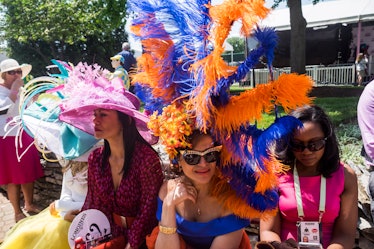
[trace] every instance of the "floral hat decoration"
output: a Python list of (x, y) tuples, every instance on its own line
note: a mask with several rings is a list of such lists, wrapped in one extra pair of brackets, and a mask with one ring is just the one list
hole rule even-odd
[[(60, 120), (59, 116), (61, 109), (59, 106), (67, 96), (63, 94), (64, 85), (65, 81), (74, 70), (74, 67), (64, 62), (56, 60), (52, 60), (54, 66), (60, 68), (61, 74), (37, 77), (31, 80), (23, 86), (20, 94), (19, 107), (19, 115), (14, 117), (5, 127), (7, 134), (13, 130), (16, 130), (15, 144), (17, 157), (20, 160), (29, 148), (34, 144), (46, 161), (60, 161), (60, 158), (77, 161), (85, 161), (90, 151), (100, 142), (90, 134)], [(22, 138), (24, 131), (34, 139), (34, 143), (29, 145), (22, 153), (19, 149), (26, 146), (22, 144)]]
[[(98, 108), (117, 110), (133, 118), (140, 135), (151, 144), (155, 144), (159, 139), (152, 134), (147, 126), (149, 117), (140, 111), (140, 101), (138, 97), (124, 89), (122, 82), (119, 78), (111, 80), (104, 76), (109, 72), (96, 64), (92, 65), (80, 62), (75, 66), (61, 61), (51, 60), (60, 70), (62, 74), (38, 77), (27, 83), (22, 89), (20, 100), (20, 115), (9, 122), (6, 128), (9, 132), (14, 129), (21, 135), (16, 137), (15, 144), (17, 149), (23, 147), (20, 138), (24, 131), (34, 138), (34, 142), (46, 160), (52, 161), (56, 160), (46, 157), (51, 151), (58, 157), (70, 160), (80, 160), (101, 142), (94, 137), (93, 112)], [(21, 154), (17, 151), (17, 155), (20, 159), (25, 152)]]
[[(132, 18), (131, 29), (133, 37), (141, 42), (144, 53), (137, 59), (138, 71), (133, 77), (132, 81), (137, 95), (145, 104), (145, 109), (152, 114), (148, 126), (164, 145), (171, 159), (175, 158), (179, 149), (191, 147), (186, 139), (194, 129), (209, 132), (217, 142), (223, 146), (219, 168), (219, 181), (215, 186), (214, 193), (224, 206), (239, 216), (249, 218), (258, 218), (274, 214), (276, 210), (278, 201), (276, 172), (282, 170), (282, 166), (275, 158), (270, 148), (276, 140), (290, 135), (295, 128), (302, 124), (296, 119), (290, 116), (278, 117), (277, 106), (281, 106), (286, 112), (297, 107), (311, 102), (308, 93), (314, 84), (307, 75), (283, 74), (275, 81), (272, 77), (272, 67), (273, 55), (277, 40), (275, 30), (267, 27), (261, 29), (257, 24), (270, 13), (263, 0), (224, 0), (222, 4), (212, 6), (209, 0), (190, 0), (186, 1), (174, 0), (157, 1), (147, 0), (142, 1), (128, 0), (128, 13)], [(258, 45), (239, 66), (229, 66), (221, 56), (224, 51), (224, 42), (230, 32), (231, 26), (236, 20), (242, 23), (241, 31), (244, 36), (256, 38)], [(259, 85), (236, 96), (230, 94), (230, 86), (235, 82), (239, 82), (257, 64), (261, 57), (265, 57), (270, 71), (269, 83)], [(264, 113), (275, 113), (275, 122), (266, 129), (260, 129), (256, 125)]]

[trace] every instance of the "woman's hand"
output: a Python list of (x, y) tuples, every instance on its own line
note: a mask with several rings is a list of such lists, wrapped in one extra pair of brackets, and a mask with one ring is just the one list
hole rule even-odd
[(21, 78), (17, 78), (12, 84), (10, 90), (9, 98), (14, 102), (17, 100), (18, 93), (20, 88), (23, 84), (23, 80)]
[(197, 198), (198, 193), (196, 189), (192, 184), (192, 183), (181, 181), (176, 180), (174, 181), (169, 181), (167, 187), (167, 194), (164, 200), (164, 202), (166, 201), (170, 203), (171, 204), (177, 205), (182, 202), (188, 199), (195, 203)]
[(65, 214), (64, 219), (65, 220), (72, 222), (75, 217), (80, 213), (80, 210), (71, 210), (69, 211)]
[(18, 78), (14, 80), (12, 84), (10, 89), (11, 91), (18, 92), (21, 86), (22, 87), (24, 83), (24, 81), (20, 78)]
[(58, 213), (55, 207), (55, 201), (53, 202), (49, 205), (49, 210), (51, 215), (54, 216), (58, 216)]

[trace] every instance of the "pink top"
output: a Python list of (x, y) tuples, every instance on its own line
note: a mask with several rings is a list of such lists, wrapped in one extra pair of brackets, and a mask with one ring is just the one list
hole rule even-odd
[[(292, 170), (290, 170), (286, 174), (279, 175), (279, 192), (280, 196), (279, 203), (279, 207), (282, 221), (281, 232), (281, 241), (285, 240), (289, 238), (294, 238), (297, 242), (297, 231), (296, 222), (299, 221), (296, 202), (293, 175)], [(326, 248), (330, 243), (335, 219), (338, 217), (340, 210), (341, 195), (344, 189), (344, 167), (342, 163), (338, 170), (332, 174), (331, 178), (326, 178), (326, 209), (322, 219), (322, 231), (323, 247)], [(305, 221), (318, 221), (319, 217), (319, 212), (318, 212), (320, 196), (320, 186), (321, 176), (304, 177), (300, 176), (300, 184), (303, 208), (305, 217), (304, 218)]]

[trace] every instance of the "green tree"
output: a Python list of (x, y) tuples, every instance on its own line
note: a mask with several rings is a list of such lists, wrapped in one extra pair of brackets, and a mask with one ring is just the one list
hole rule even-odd
[(125, 31), (126, 15), (126, 0), (109, 0), (107, 1), (97, 0), (0, 0), (3, 9), (4, 16), (0, 23), (3, 31), (2, 36), (7, 42), (8, 55), (22, 62), (27, 62), (33, 65), (33, 74), (44, 74), (44, 67), (49, 64), (51, 59), (58, 59), (68, 61), (75, 64), (79, 61), (85, 61), (89, 63), (97, 63), (111, 70), (109, 57), (121, 50), (121, 43), (127, 39), (127, 35)]
[[(306, 31), (306, 27), (307, 23), (302, 13), (302, 7), (301, 0), (274, 0), (274, 4), (271, 8), (276, 8), (280, 3), (286, 1), (288, 6), (290, 10), (290, 22), (291, 26), (290, 47), (290, 62), (291, 72), (295, 72), (301, 74), (305, 74), (306, 70), (305, 68), (306, 64), (306, 50), (305, 52), (306, 45), (306, 41), (305, 37)], [(319, 2), (319, 0), (312, 0), (312, 3), (315, 4)]]
[(244, 53), (245, 49), (245, 39), (240, 37), (231, 37), (227, 39), (227, 42), (231, 45), (232, 45), (234, 50), (233, 53)]

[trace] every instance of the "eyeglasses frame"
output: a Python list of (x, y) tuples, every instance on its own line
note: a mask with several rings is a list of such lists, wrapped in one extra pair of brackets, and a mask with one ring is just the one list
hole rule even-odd
[[(301, 144), (303, 145), (299, 144), (297, 145), (303, 149), (301, 150), (297, 149), (296, 151), (295, 148), (292, 143), (292, 141), (290, 145), (292, 151), (295, 152), (303, 152), (307, 147), (309, 151), (314, 152), (322, 150), (326, 145), (326, 142), (328, 137), (325, 137), (314, 141), (310, 141), (306, 144), (308, 145)], [(311, 150), (311, 146), (310, 145), (317, 142), (319, 142), (321, 141), (323, 142), (323, 146), (321, 148), (317, 149), (315, 149)]]
[[(185, 160), (187, 164), (192, 165), (197, 165), (201, 161), (201, 157), (204, 157), (204, 160), (206, 160), (205, 157), (208, 153), (215, 152), (221, 152), (222, 146), (223, 145), (218, 145), (220, 146), (215, 146), (207, 149), (207, 150), (200, 152), (202, 151), (198, 151), (185, 149), (182, 154), (183, 159)], [(199, 161), (195, 164), (190, 164), (186, 161), (184, 157), (186, 155), (196, 155), (200, 156)]]

